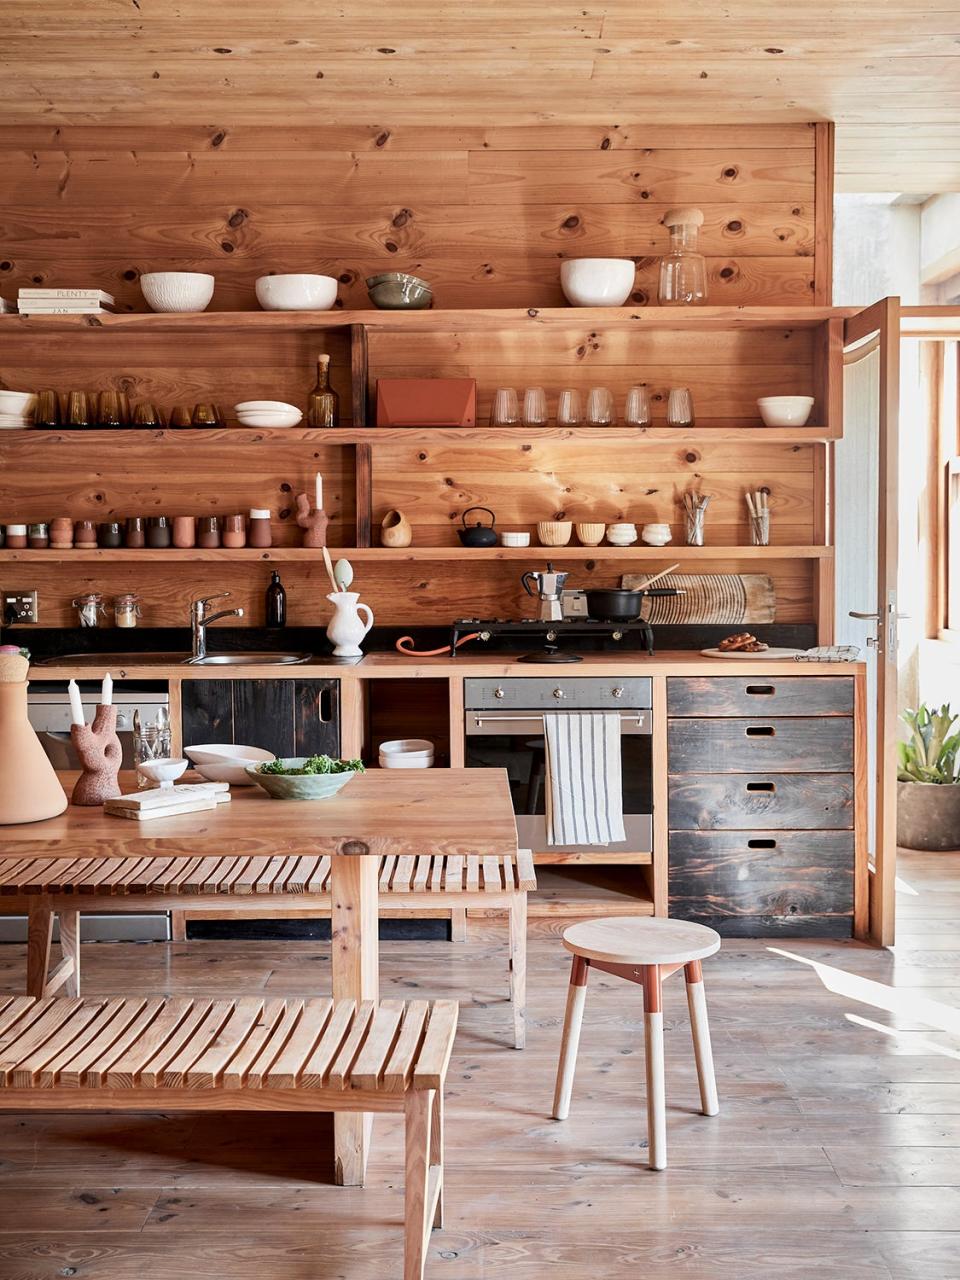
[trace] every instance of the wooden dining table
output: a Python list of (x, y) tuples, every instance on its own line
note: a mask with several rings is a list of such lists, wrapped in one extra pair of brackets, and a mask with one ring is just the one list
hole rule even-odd
[[(252, 873), (278, 865), (277, 859), (330, 859), (330, 896), (323, 899), (331, 912), (332, 993), (335, 998), (377, 1001), (379, 984), (378, 867), (381, 856), (454, 855), (517, 856), (517, 831), (506, 771), (495, 769), (438, 769), (434, 770), (373, 770), (356, 777), (333, 797), (322, 801), (274, 800), (257, 787), (233, 789), (230, 801), (210, 810), (142, 822), (108, 815), (102, 809), (69, 806), (63, 814), (45, 821), (0, 827), (0, 858), (9, 868), (11, 859), (56, 859), (59, 891), (50, 895), (38, 875), (35, 894), (26, 889), (2, 901), (4, 911), (40, 905), (55, 912), (71, 895), (71, 867), (80, 868), (87, 859), (111, 860), (113, 881), (121, 880), (124, 865), (149, 866), (148, 859), (167, 860), (155, 890), (138, 894), (137, 908), (144, 911), (182, 907), (184, 902), (166, 893), (167, 867), (189, 858), (201, 872), (204, 859), (236, 858), (240, 864), (230, 909), (242, 908), (240, 896), (261, 910), (265, 905), (286, 904), (292, 895), (286, 891), (239, 894), (239, 887), (264, 879)], [(335, 1114), (335, 1179), (342, 1184), (361, 1185), (369, 1152), (372, 1117), (343, 1113)], [(73, 900), (87, 909), (108, 909), (119, 900), (88, 893)], [(293, 899), (300, 909), (311, 906), (308, 874)], [(121, 780), (126, 791), (136, 787), (133, 775)]]

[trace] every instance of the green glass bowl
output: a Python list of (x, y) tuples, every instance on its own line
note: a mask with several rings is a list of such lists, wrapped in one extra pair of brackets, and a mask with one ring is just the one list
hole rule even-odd
[(428, 309), (432, 302), (432, 292), (429, 284), (422, 279), (406, 273), (394, 272), (368, 278), (366, 282), (370, 299), (378, 309), (390, 310), (399, 309)]
[[(332, 797), (356, 776), (356, 770), (333, 774), (315, 774), (297, 775), (263, 774), (259, 772), (259, 763), (246, 766), (246, 774), (273, 798), (293, 800), (320, 800)], [(289, 768), (303, 767), (307, 757), (281, 759), (280, 763)]]

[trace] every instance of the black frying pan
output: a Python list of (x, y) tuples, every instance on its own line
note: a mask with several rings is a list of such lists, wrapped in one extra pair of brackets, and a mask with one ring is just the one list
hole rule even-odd
[(676, 588), (651, 587), (638, 589), (592, 589), (585, 592), (588, 615), (591, 619), (604, 622), (631, 622), (639, 618), (644, 597), (672, 597), (682, 593)]

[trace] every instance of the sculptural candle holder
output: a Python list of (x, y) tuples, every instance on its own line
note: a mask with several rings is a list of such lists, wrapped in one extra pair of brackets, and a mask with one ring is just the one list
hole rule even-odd
[(118, 798), (121, 794), (118, 778), (122, 757), (122, 747), (116, 731), (117, 713), (115, 706), (99, 704), (91, 725), (75, 723), (71, 726), (71, 739), (84, 770), (76, 783), (71, 798), (71, 803), (80, 806), (100, 806), (108, 799)]
[(309, 497), (306, 493), (301, 493), (296, 497), (297, 525), (304, 530), (302, 547), (317, 549), (324, 547), (326, 543), (326, 532), (329, 518), (321, 508), (312, 509)]

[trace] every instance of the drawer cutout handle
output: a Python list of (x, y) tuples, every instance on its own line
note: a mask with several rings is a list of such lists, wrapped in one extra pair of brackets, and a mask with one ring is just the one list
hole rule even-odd
[(747, 841), (748, 848), (753, 849), (775, 849), (777, 846), (777, 840), (769, 838), (752, 838)]
[(774, 726), (766, 725), (768, 726), (747, 726), (745, 730), (746, 737), (772, 737), (776, 735), (776, 730)]
[(746, 785), (747, 792), (756, 792), (773, 793), (777, 790), (775, 783), (767, 781), (765, 782), (748, 782)]
[(748, 695), (755, 696), (773, 696), (776, 691), (775, 686), (771, 685), (747, 685), (745, 691)]

